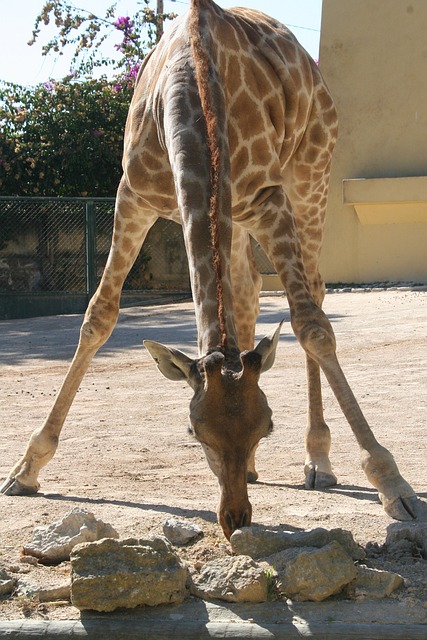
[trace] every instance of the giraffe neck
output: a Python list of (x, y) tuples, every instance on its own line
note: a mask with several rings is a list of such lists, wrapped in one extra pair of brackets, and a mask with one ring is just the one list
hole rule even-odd
[[(221, 174), (224, 170), (224, 160), (219, 143), (219, 129), (217, 109), (213, 98), (209, 79), (212, 75), (212, 58), (209, 54), (203, 41), (203, 26), (201, 18), (201, 5), (204, 0), (192, 0), (191, 6), (190, 29), (191, 46), (195, 67), (197, 85), (205, 121), (210, 166), (209, 185), (210, 194), (209, 203), (209, 215), (210, 243), (212, 254), (212, 264), (215, 283), (217, 318), (220, 336), (220, 346), (226, 353), (228, 345), (229, 330), (227, 330), (227, 314), (232, 315), (231, 305), (226, 309), (224, 290), (224, 278), (227, 279), (226, 285), (231, 289), (231, 284), (229, 275), (224, 268), (224, 261), (221, 249), (221, 223), (220, 216), (227, 212), (231, 221), (231, 196), (227, 194), (226, 201), (229, 206), (224, 206), (221, 185)], [(231, 344), (235, 347), (236, 341), (235, 330), (233, 323), (231, 329), (233, 334)]]

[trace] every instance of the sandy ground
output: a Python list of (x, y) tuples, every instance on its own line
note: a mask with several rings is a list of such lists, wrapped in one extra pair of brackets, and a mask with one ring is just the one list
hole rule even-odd
[[(35, 497), (0, 497), (0, 566), (17, 565), (21, 548), (30, 541), (34, 527), (51, 522), (76, 506), (84, 507), (128, 537), (162, 532), (162, 522), (170, 516), (191, 518), (203, 528), (206, 537), (187, 552), (192, 560), (203, 560), (228, 552), (229, 547), (216, 521), (217, 486), (200, 447), (187, 433), (187, 416), (191, 390), (184, 383), (167, 381), (160, 375), (141, 343), (146, 338), (176, 346), (190, 354), (196, 354), (196, 338), (192, 303), (123, 310), (114, 334), (96, 357), (81, 386), (64, 427), (57, 455), (41, 473), (41, 492)], [(286, 317), (274, 367), (262, 377), (262, 386), (273, 408), (274, 433), (260, 444), (257, 460), (259, 482), (249, 487), (254, 523), (297, 529), (342, 527), (351, 530), (357, 542), (382, 544), (393, 522), (384, 512), (359, 466), (358, 446), (328, 386), (324, 386), (325, 415), (333, 436), (331, 458), (339, 483), (336, 488), (323, 492), (303, 490), (303, 435), (306, 419), (306, 394), (304, 356), (290, 329), (288, 308), (284, 297), (262, 297), (258, 334), (271, 333), (282, 318)], [(339, 358), (355, 394), (379, 441), (392, 451), (403, 475), (424, 500), (426, 494), (427, 291), (388, 290), (327, 295), (324, 306), (336, 332)], [(31, 431), (42, 423), (65, 373), (77, 341), (82, 316), (63, 316), (0, 322), (0, 478), (4, 478), (23, 451)], [(405, 585), (392, 598), (419, 623), (427, 598), (426, 561), (419, 558), (392, 558), (381, 555), (368, 559), (371, 565), (397, 571), (405, 577)], [(19, 598), (0, 599), (0, 619), (33, 616), (76, 618), (80, 613), (70, 606), (48, 606), (28, 611)]]

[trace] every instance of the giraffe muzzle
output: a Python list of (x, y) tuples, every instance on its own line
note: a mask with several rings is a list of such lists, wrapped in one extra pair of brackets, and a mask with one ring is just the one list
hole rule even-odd
[(225, 536), (229, 540), (232, 534), (238, 529), (244, 527), (248, 527), (251, 525), (252, 515), (252, 507), (249, 501), (247, 501), (243, 508), (232, 508), (228, 509), (223, 507), (219, 509), (218, 519)]

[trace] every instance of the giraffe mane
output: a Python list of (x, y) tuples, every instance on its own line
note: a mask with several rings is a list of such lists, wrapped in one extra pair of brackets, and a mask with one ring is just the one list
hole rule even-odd
[(201, 32), (200, 10), (204, 0), (192, 0), (189, 30), (191, 44), (195, 66), (196, 78), (202, 109), (206, 124), (208, 148), (210, 157), (210, 199), (209, 206), (210, 236), (216, 287), (216, 296), (218, 307), (218, 319), (221, 336), (221, 347), (226, 349), (227, 340), (224, 299), (222, 279), (222, 266), (220, 250), (220, 232), (219, 223), (220, 189), (221, 155), (218, 140), (218, 118), (216, 113), (209, 80), (210, 75), (210, 63), (208, 53), (204, 45)]

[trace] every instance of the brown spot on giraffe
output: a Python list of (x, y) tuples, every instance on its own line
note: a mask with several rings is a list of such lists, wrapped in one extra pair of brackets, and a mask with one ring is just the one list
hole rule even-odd
[[(193, 358), (156, 342), (145, 342), (160, 371), (171, 380), (186, 380), (194, 392), (190, 405), (190, 419), (194, 436), (199, 440), (221, 488), (218, 520), (227, 538), (238, 528), (251, 524), (252, 509), (247, 492), (247, 479), (256, 480), (255, 451), (261, 439), (268, 436), (272, 427), (271, 410), (258, 382), (261, 374), (272, 366), (281, 328), (253, 347), (260, 281), (250, 252), (250, 235), (260, 242), (280, 276), (289, 303), (292, 327), (306, 354), (309, 403), (305, 463), (306, 487), (320, 489), (336, 483), (329, 458), (330, 432), (323, 417), (320, 368), (324, 373), (361, 448), (362, 466), (368, 478), (377, 489), (387, 514), (399, 519), (425, 517), (427, 508), (400, 474), (391, 453), (377, 442), (353, 395), (337, 360), (334, 333), (321, 307), (324, 289), (318, 266), (332, 152), (337, 134), (337, 119), (332, 99), (318, 68), (287, 28), (264, 14), (248, 9), (223, 10), (211, 0), (191, 0), (190, 11), (176, 20), (143, 62), (126, 124), (123, 165), (124, 172), (117, 194), (112, 248), (100, 284), (86, 312), (76, 353), (45, 424), (33, 432), (24, 454), (1, 487), (3, 493), (13, 495), (38, 491), (38, 474), (54, 455), (63, 423), (84, 374), (97, 350), (110, 336), (118, 316), (121, 287), (148, 232), (159, 215), (181, 221), (186, 244), (198, 331), (199, 357)], [(267, 101), (256, 83), (263, 73), (269, 78), (261, 86), (269, 92)], [(244, 157), (235, 151), (244, 148), (252, 150)]]
[(251, 148), (251, 160), (252, 164), (256, 166), (259, 165), (264, 167), (269, 164), (271, 153), (271, 149), (267, 142), (263, 138), (260, 140), (256, 140), (252, 143)]

